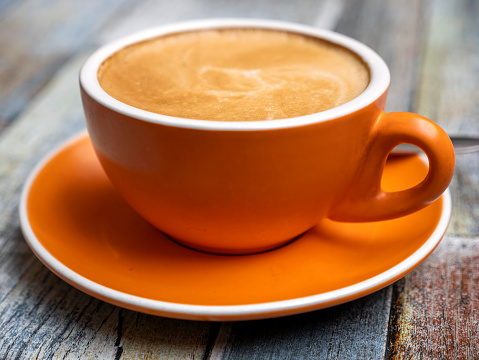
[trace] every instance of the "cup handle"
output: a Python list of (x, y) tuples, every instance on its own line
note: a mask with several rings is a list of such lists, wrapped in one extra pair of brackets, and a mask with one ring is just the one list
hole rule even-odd
[[(363, 165), (360, 169), (351, 187), (331, 213), (329, 217), (334, 220), (353, 222), (376, 221), (391, 219), (406, 215), (419, 210), (436, 200), (447, 188), (453, 176), (455, 164), (455, 155), (453, 146), (449, 137), (440, 127), (430, 120), (416, 114), (403, 112), (396, 113), (382, 113), (372, 131), (370, 140), (367, 146)], [(415, 145), (424, 151), (429, 161), (429, 169), (427, 175), (423, 181), (414, 187), (401, 191), (393, 192), (384, 192), (381, 187), (381, 178), (388, 155), (394, 148), (403, 143), (407, 143)]]

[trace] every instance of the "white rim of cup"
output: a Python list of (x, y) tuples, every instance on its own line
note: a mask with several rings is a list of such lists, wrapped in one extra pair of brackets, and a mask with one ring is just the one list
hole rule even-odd
[[(242, 131), (280, 129), (312, 124), (334, 119), (354, 112), (374, 102), (387, 90), (390, 80), (389, 70), (383, 59), (374, 51), (360, 42), (344, 35), (331, 31), (293, 23), (271, 20), (224, 18), (226, 19), (209, 19), (177, 23), (148, 29), (117, 40), (107, 44), (95, 51), (85, 62), (80, 72), (80, 83), (85, 92), (96, 101), (106, 107), (121, 114), (141, 120), (162, 125), (202, 130), (238, 130)], [(132, 44), (146, 40), (166, 35), (196, 30), (217, 29), (226, 29), (229, 28), (253, 28), (279, 30), (306, 35), (323, 39), (346, 48), (358, 55), (370, 69), (370, 81), (368, 87), (359, 96), (348, 102), (335, 108), (314, 114), (291, 118), (274, 120), (254, 121), (223, 121), (188, 119), (163, 115), (139, 109), (121, 102), (106, 93), (100, 86), (97, 75), (99, 68), (104, 61), (116, 52)]]

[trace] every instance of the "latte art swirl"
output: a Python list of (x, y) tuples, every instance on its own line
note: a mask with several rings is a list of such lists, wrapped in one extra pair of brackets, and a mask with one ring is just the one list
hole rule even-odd
[[(347, 88), (347, 83), (339, 77), (324, 71), (319, 71), (311, 66), (295, 66), (248, 70), (224, 68), (205, 66), (199, 72), (197, 81), (193, 81), (190, 86), (194, 95), (196, 90), (199, 95), (203, 93), (217, 97), (218, 103), (235, 101), (249, 97), (257, 99), (273, 99), (281, 96), (284, 103), (300, 103), (302, 98), (322, 104), (326, 101), (334, 107), (344, 103), (344, 89)], [(281, 107), (265, 103), (250, 102), (252, 106), (256, 105), (255, 112), (264, 112), (264, 118), (270, 120), (288, 117)], [(290, 90), (289, 94), (284, 92), (285, 87)], [(328, 106), (323, 109), (318, 107), (318, 111), (327, 110)]]
[(366, 67), (356, 55), (341, 47), (300, 35), (264, 30), (232, 30), (203, 31), (179, 34), (151, 40), (125, 48), (114, 55), (103, 64), (99, 72), (100, 84), (107, 93), (126, 104), (151, 112), (183, 118), (225, 121), (245, 121), (270, 120), (307, 115), (336, 107), (358, 96), (366, 87), (369, 81), (369, 73)]

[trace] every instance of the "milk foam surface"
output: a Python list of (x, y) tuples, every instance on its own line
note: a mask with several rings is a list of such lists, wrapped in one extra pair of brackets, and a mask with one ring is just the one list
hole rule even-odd
[(226, 121), (252, 121), (288, 118), (311, 114), (333, 108), (352, 100), (364, 91), (369, 81), (369, 71), (359, 57), (348, 50), (330, 43), (301, 35), (276, 31), (249, 29), (227, 29), (198, 31), (165, 36), (133, 45), (119, 51), (104, 62), (100, 68), (98, 75), (101, 87), (113, 97), (129, 105), (155, 113), (183, 118)]

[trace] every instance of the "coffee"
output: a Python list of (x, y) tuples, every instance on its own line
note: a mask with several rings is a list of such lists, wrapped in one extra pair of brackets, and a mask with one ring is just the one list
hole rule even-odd
[(253, 29), (223, 29), (188, 32), (160, 37), (129, 46), (119, 51), (105, 61), (99, 69), (98, 76), (101, 87), (110, 95), (120, 101), (137, 108), (160, 114), (184, 118), (223, 121), (253, 121), (289, 118), (316, 113), (336, 107), (353, 99), (363, 92), (369, 83), (369, 69), (358, 56), (343, 47), (308, 36), (278, 31)]

